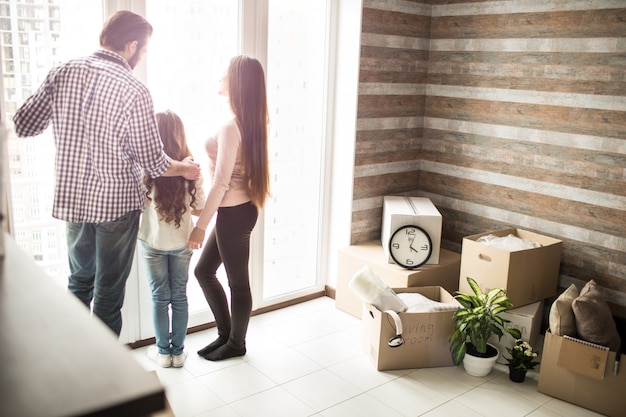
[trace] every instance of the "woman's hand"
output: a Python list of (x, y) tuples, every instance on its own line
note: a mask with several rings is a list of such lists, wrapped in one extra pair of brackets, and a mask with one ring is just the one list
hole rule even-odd
[(205, 234), (205, 230), (201, 229), (197, 227), (194, 227), (189, 238), (188, 243), (188, 248), (189, 250), (200, 249), (204, 240)]

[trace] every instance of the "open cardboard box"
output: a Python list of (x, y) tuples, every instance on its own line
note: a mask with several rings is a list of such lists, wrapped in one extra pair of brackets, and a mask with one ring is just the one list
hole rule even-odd
[[(520, 307), (555, 296), (557, 292), (562, 246), (563, 241), (520, 229), (511, 228), (502, 230), (483, 233), (465, 237), (462, 243), (461, 261), (459, 283), (459, 291), (466, 292), (472, 292), (467, 281), (467, 277), (473, 278), (484, 292), (494, 288), (504, 288), (515, 308)], [(520, 238), (539, 243), (541, 247), (510, 252), (478, 242), (478, 238), (491, 234), (500, 237), (512, 234)]]
[(622, 365), (615, 376), (615, 368), (616, 352), (608, 351), (578, 339), (570, 340), (547, 331), (545, 335), (537, 391), (548, 395), (612, 417), (626, 416), (626, 366)]
[(354, 245), (340, 249), (338, 256), (338, 272), (335, 299), (336, 307), (360, 319), (362, 315), (362, 301), (348, 286), (355, 273), (365, 266), (369, 266), (374, 274), (392, 288), (399, 288), (423, 286), (441, 286), (453, 295), (458, 288), (458, 280), (461, 254), (441, 248), (440, 253), (439, 265), (424, 265), (411, 271), (394, 264), (389, 264), (380, 242), (374, 241), (358, 245)]
[[(448, 366), (452, 366), (449, 338), (454, 329), (453, 310), (433, 312), (416, 313), (398, 313), (402, 323), (404, 343), (397, 347), (390, 347), (387, 342), (397, 334), (395, 323), (388, 313), (382, 312), (372, 305), (363, 304), (362, 331), (362, 339), (364, 350), (379, 371), (386, 370)], [(432, 300), (461, 306), (450, 293), (439, 286), (393, 289), (397, 293), (417, 292)]]

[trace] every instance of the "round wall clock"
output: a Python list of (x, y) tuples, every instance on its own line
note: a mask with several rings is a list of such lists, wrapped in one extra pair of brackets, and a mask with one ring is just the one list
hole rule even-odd
[(389, 241), (389, 251), (392, 258), (398, 265), (408, 269), (414, 269), (426, 263), (431, 255), (433, 250), (430, 235), (422, 228), (415, 225), (406, 225), (398, 228), (392, 235)]

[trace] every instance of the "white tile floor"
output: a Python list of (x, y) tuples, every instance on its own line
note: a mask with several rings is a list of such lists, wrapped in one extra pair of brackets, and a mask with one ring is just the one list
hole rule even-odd
[(195, 352), (216, 338), (216, 330), (212, 329), (188, 335), (186, 343), (189, 356), (183, 368), (159, 368), (147, 358), (146, 347), (133, 350), (132, 354), (148, 370), (155, 370), (166, 389), (166, 395), (177, 417), (296, 417), (301, 416), (334, 417), (456, 416), (557, 417), (600, 416), (590, 411), (537, 392), (538, 372), (530, 371), (524, 383), (519, 384), (509, 381), (505, 366), (498, 364), (489, 376), (480, 378), (470, 376), (460, 367), (429, 368), (382, 372), (376, 371), (361, 348), (360, 321), (335, 307), (334, 299), (323, 297), (293, 306), (252, 317), (248, 333), (246, 356), (218, 362), (206, 361)]

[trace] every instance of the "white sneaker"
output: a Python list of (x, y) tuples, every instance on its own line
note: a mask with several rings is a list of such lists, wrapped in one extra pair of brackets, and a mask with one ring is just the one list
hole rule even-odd
[(187, 352), (183, 351), (180, 355), (172, 355), (172, 361), (171, 363), (172, 367), (178, 368), (183, 367), (185, 361), (187, 356)]
[(172, 356), (168, 354), (159, 354), (157, 346), (150, 346), (147, 351), (147, 356), (161, 367), (166, 368), (170, 367), (172, 364)]

